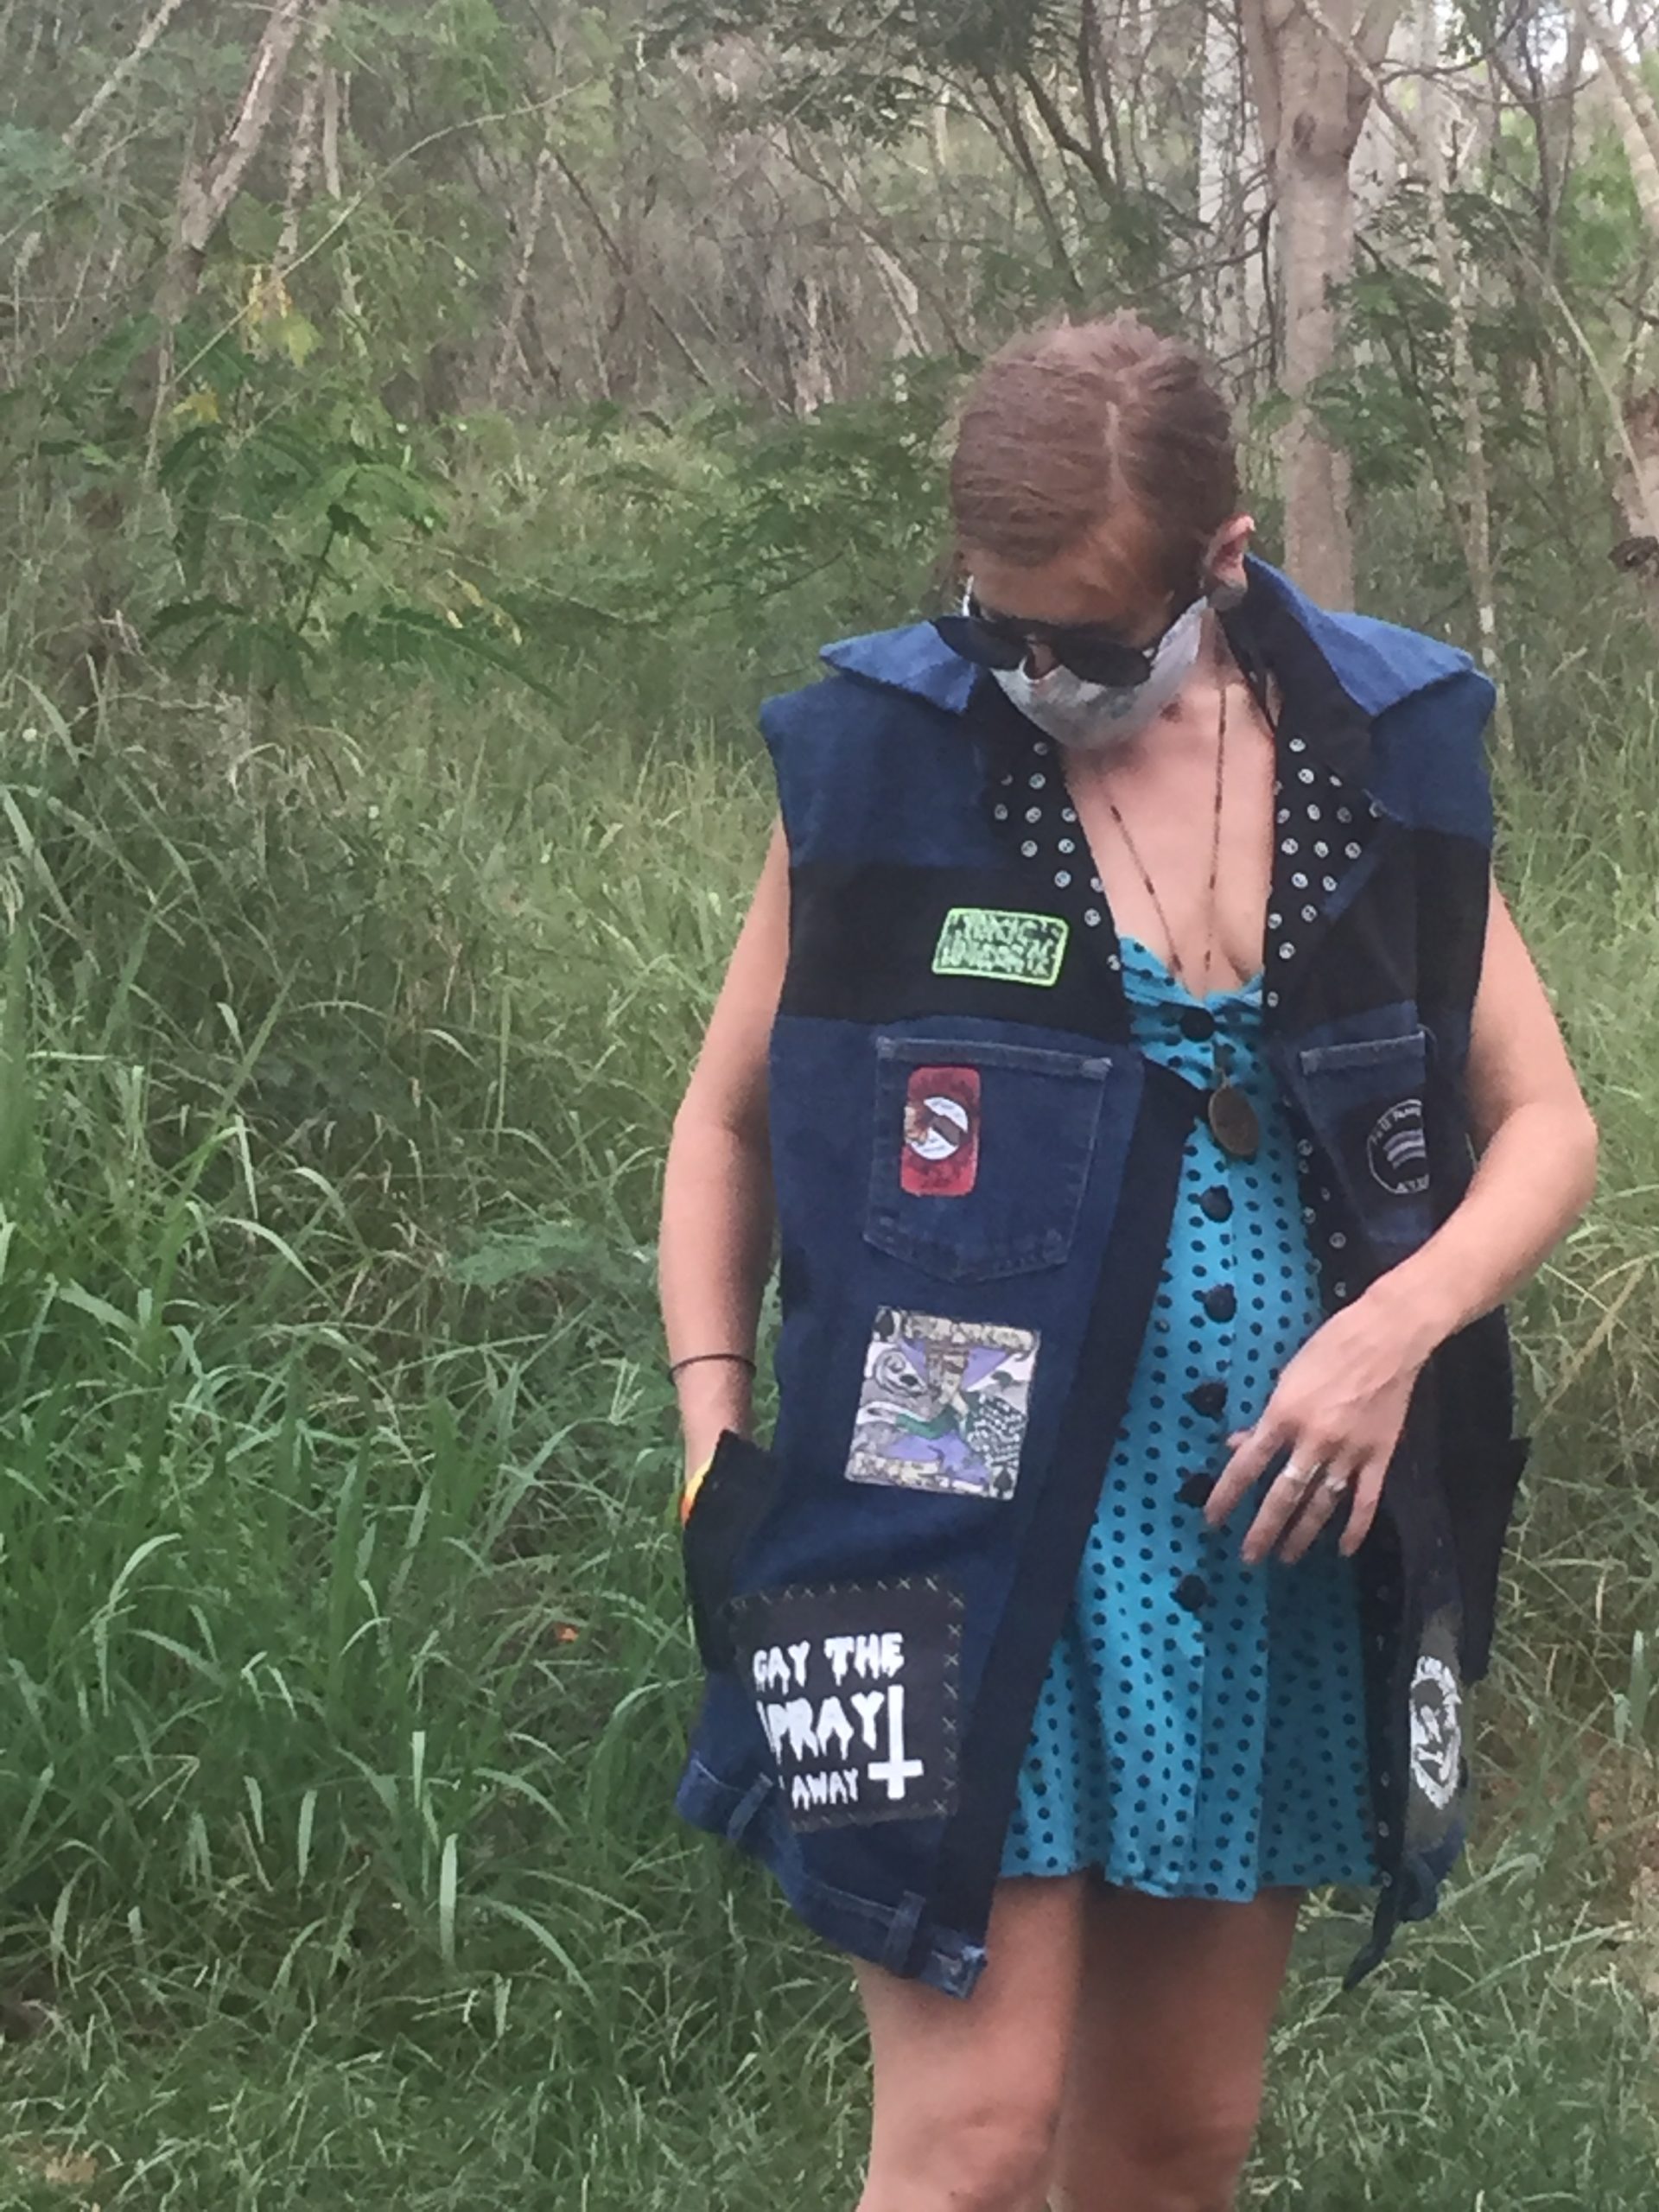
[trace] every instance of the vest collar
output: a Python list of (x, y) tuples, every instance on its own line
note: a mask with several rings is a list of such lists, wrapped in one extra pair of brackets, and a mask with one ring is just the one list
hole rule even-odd
[[(1265, 662), (1288, 688), (1325, 694), (1325, 711), (1303, 716), (1311, 746), (1339, 773), (1363, 778), (1370, 756), (1370, 724), (1377, 715), (1472, 665), (1461, 650), (1417, 632), (1359, 615), (1326, 610), (1307, 598), (1281, 571), (1252, 556), (1246, 563), (1249, 588), (1241, 606), (1223, 618), (1230, 643)], [(842, 639), (821, 649), (823, 662), (856, 679), (907, 694), (949, 714), (964, 713), (983, 672), (948, 647), (927, 621)]]
[(819, 656), (826, 664), (861, 681), (904, 692), (952, 714), (963, 713), (982, 671), (946, 645), (929, 621), (921, 621), (894, 628), (854, 636), (823, 646)]

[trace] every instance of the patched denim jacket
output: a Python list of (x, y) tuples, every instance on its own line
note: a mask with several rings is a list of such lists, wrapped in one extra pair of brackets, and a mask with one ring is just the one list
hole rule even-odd
[[(826, 677), (763, 709), (791, 864), (789, 962), (770, 1047), (770, 1130), (781, 1242), (778, 1424), (766, 1446), (726, 1433), (683, 1530), (686, 1586), (706, 1681), (676, 1800), (683, 1815), (760, 1859), (804, 1923), (843, 1949), (965, 1999), (985, 1963), (988, 1911), (1033, 1710), (1121, 1419), (1166, 1244), (1183, 1145), (1205, 1096), (1135, 1049), (1104, 896), (1034, 868), (1007, 800), (1034, 734), (995, 688), (921, 623), (828, 647)], [(1245, 603), (1222, 620), (1264, 704), (1275, 685), (1277, 778), (1341, 834), (1277, 837), (1266, 938), (1265, 1039), (1298, 1152), (1328, 1312), (1421, 1243), (1462, 1197), (1472, 1165), (1463, 1078), (1487, 913), (1491, 814), (1482, 743), (1492, 690), (1465, 654), (1413, 632), (1315, 607), (1273, 568), (1253, 561)], [(1508, 1332), (1494, 1313), (1446, 1341), (1423, 1371), (1373, 1530), (1355, 1557), (1364, 1645), (1370, 1827), (1381, 1878), (1371, 1936), (1348, 1970), (1351, 1986), (1383, 1955), (1398, 1922), (1427, 1915), (1468, 1829), (1464, 1692), (1486, 1669), (1500, 1554), (1527, 1447), (1514, 1433)]]

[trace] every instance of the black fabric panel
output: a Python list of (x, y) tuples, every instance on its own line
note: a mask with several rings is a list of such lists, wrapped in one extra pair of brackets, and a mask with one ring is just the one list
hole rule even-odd
[(1347, 781), (1361, 785), (1370, 763), (1372, 741), (1370, 720), (1345, 691), (1320, 648), (1299, 622), (1261, 565), (1251, 558), (1246, 564), (1249, 588), (1239, 606), (1222, 612), (1218, 619), (1228, 644), (1265, 714), (1268, 710), (1267, 676), (1278, 682), (1282, 706), (1279, 731), (1282, 767), (1282, 741), (1296, 734), (1305, 739), (1313, 754)]
[(1471, 839), (1444, 831), (1420, 827), (1410, 834), (1416, 866), (1419, 927), (1417, 1000), (1424, 1008), (1444, 1005), (1467, 1010), (1471, 1005), (1478, 988), (1487, 925), (1491, 876), (1489, 855)]
[(1472, 840), (1438, 830), (1399, 828), (1387, 832), (1387, 845), (1349, 906), (1329, 924), (1317, 953), (1300, 971), (1281, 1027), (1313, 1028), (1337, 1018), (1410, 999), (1424, 1009), (1469, 1007), (1478, 981), (1485, 928), (1489, 875), (1487, 855)]
[(1287, 1004), (1279, 1025), (1281, 1031), (1315, 1028), (1339, 1018), (1417, 998), (1417, 880), (1412, 834), (1394, 830), (1351, 903), (1326, 925), (1316, 956), (1304, 963), (1286, 994)]
[(1517, 1491), (1528, 1455), (1528, 1441), (1513, 1436), (1512, 1365), (1506, 1318), (1500, 1308), (1481, 1316), (1439, 1347), (1432, 1362), (1439, 1374), (1440, 1461), (1464, 1611), (1462, 1662), (1465, 1682), (1478, 1681), (1488, 1669), (1502, 1560)]
[(1414, 1544), (1419, 1534), (1411, 1497), (1421, 1497), (1433, 1460), (1434, 1378), (1425, 1376), (1415, 1390), (1389, 1471), (1376, 1518), (1354, 1560), (1361, 1630), (1370, 1795), (1379, 1881), (1370, 1933), (1345, 1969), (1343, 1986), (1351, 1990), (1382, 1961), (1402, 1916), (1402, 1874), (1410, 1764), (1409, 1680), (1415, 1661), (1415, 1613), (1412, 1611), (1414, 1578), (1404, 1554), (1398, 1511), (1403, 1503)]
[(1102, 1262), (1073, 1389), (1056, 1443), (1052, 1465), (1059, 1473), (1027, 1535), (963, 1746), (961, 1770), (970, 1797), (947, 1831), (938, 1865), (933, 1910), (945, 1925), (972, 1929), (983, 1928), (1017, 1792), (1018, 1777), (1045, 1669), (1070, 1599), (1078, 1561), (1123, 1411), (1163, 1261), (1185, 1141), (1202, 1102), (1202, 1093), (1166, 1069), (1147, 1063), (1146, 1092), (1125, 1167), (1118, 1210)]
[[(1082, 926), (1021, 869), (926, 868), (887, 863), (847, 866), (814, 861), (791, 872), (791, 951), (779, 1006), (784, 1014), (871, 1023), (922, 1014), (963, 1015), (1062, 1029), (1109, 1043), (1128, 1037), (1128, 1010), (1120, 983), (1098, 950), (1083, 943)], [(934, 974), (931, 963), (946, 915), (953, 907), (978, 907), (1058, 916), (1068, 922), (1070, 934), (1058, 976), (1052, 985)]]

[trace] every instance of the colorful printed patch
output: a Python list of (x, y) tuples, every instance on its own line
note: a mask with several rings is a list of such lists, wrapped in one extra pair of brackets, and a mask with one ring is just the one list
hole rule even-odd
[(946, 912), (931, 963), (934, 974), (1009, 981), (1044, 987), (1052, 986), (1058, 979), (1067, 944), (1069, 924), (1059, 916), (976, 907), (956, 907)]
[(733, 1610), (744, 1671), (776, 1763), (789, 1823), (797, 1831), (944, 1815), (954, 1807), (957, 1778), (962, 1599), (951, 1585), (931, 1576), (833, 1586), (798, 1586), (741, 1599)]
[(961, 1067), (916, 1068), (908, 1077), (899, 1179), (903, 1191), (916, 1195), (960, 1197), (971, 1192), (976, 1177), (981, 1104), (981, 1078), (977, 1069)]
[(1028, 1417), (1031, 1384), (1040, 1337), (1035, 1331), (991, 1324), (978, 1324), (883, 1306), (878, 1310), (868, 1351), (846, 1474), (852, 1481), (1006, 1499), (1014, 1494)]

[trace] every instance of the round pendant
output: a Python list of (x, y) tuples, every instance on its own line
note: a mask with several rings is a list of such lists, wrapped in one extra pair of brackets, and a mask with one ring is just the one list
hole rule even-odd
[(1224, 1080), (1209, 1093), (1206, 1115), (1208, 1125), (1217, 1143), (1231, 1156), (1246, 1160), (1253, 1158), (1258, 1150), (1261, 1133), (1256, 1111), (1247, 1096), (1235, 1085)]

